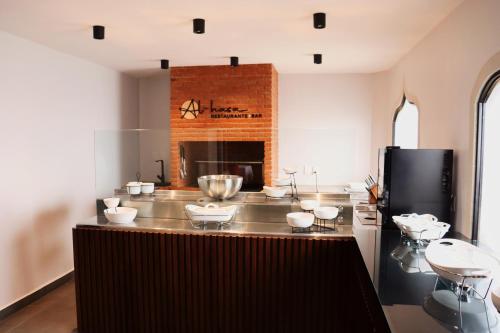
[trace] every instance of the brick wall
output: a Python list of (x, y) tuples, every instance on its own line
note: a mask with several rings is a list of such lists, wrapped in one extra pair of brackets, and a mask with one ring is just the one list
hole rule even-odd
[[(264, 180), (266, 184), (271, 184), (271, 179), (277, 175), (277, 123), (278, 75), (272, 64), (260, 64), (256, 65), (241, 65), (237, 67), (219, 66), (175, 67), (171, 69), (171, 154), (170, 173), (173, 186), (185, 186), (179, 174), (179, 141), (264, 141), (265, 147), (264, 170)], [(215, 107), (235, 107), (249, 110), (240, 114), (261, 114), (260, 118), (210, 118), (213, 113), (209, 110), (200, 113), (196, 119), (182, 119), (180, 109), (184, 102), (192, 99), (199, 100), (202, 108), (209, 106), (212, 99)]]

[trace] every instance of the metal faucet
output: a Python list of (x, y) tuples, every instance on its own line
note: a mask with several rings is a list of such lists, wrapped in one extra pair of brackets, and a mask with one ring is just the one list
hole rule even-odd
[(157, 163), (160, 162), (161, 166), (161, 175), (157, 175), (157, 177), (160, 181), (161, 185), (165, 184), (165, 180), (164, 167), (164, 160), (162, 159), (154, 161)]
[(313, 173), (315, 176), (315, 185), (316, 193), (319, 193), (318, 182), (318, 173), (315, 169), (313, 172)]

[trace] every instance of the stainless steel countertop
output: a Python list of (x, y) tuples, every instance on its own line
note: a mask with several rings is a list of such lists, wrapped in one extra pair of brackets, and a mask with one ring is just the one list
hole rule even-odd
[[(209, 203), (215, 203), (221, 206), (235, 205), (238, 209), (233, 222), (246, 223), (254, 222), (277, 223), (286, 223), (286, 213), (302, 211), (298, 200), (289, 197), (276, 199), (267, 197), (261, 192), (241, 192), (232, 198), (220, 201), (205, 196), (199, 191), (171, 190), (157, 191), (152, 195), (129, 195), (121, 190), (114, 193), (121, 201), (119, 205), (138, 209), (137, 218), (155, 218), (177, 220), (187, 220), (185, 209), (186, 204), (205, 205)], [(348, 194), (344, 193), (299, 193), (299, 199), (311, 199), (318, 200), (321, 206), (343, 206), (342, 217), (344, 224), (352, 224), (352, 202)], [(98, 211), (98, 215), (102, 215), (102, 206)]]
[(223, 229), (218, 229), (216, 225), (212, 224), (208, 225), (207, 229), (196, 229), (189, 220), (175, 219), (153, 218), (136, 218), (132, 224), (116, 224), (108, 222), (104, 216), (95, 216), (79, 224), (75, 227), (89, 227), (100, 228), (110, 230), (121, 230), (151, 232), (178, 233), (187, 234), (220, 235), (222, 234), (240, 236), (262, 236), (295, 237), (319, 239), (338, 238), (352, 238), (352, 225), (337, 225), (337, 231), (331, 231), (323, 233), (316, 232), (308, 233), (292, 233), (291, 227), (285, 223), (245, 222), (234, 222)]

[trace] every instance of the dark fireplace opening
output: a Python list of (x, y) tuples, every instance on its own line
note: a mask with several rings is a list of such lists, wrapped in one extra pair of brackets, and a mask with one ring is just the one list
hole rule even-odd
[(180, 159), (180, 174), (186, 186), (194, 187), (198, 187), (197, 179), (199, 176), (217, 174), (229, 174), (242, 176), (243, 180), (242, 191), (258, 191), (262, 190), (264, 183), (264, 141), (184, 141), (179, 143)]

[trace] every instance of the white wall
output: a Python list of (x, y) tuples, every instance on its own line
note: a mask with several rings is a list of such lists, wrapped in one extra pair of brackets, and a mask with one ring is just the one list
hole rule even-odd
[(136, 127), (138, 123), (138, 84), (136, 80), (103, 67), (50, 49), (0, 31), (0, 170), (2, 186), (0, 193), (0, 309), (41, 287), (73, 269), (71, 228), (79, 221), (95, 214), (94, 128), (109, 128)]
[(160, 165), (154, 161), (163, 159), (165, 164), (164, 170), (166, 180), (169, 181), (170, 137), (170, 77), (169, 72), (163, 72), (154, 76), (140, 79), (139, 84), (139, 126), (143, 129), (152, 129), (154, 130), (140, 133), (140, 170), (143, 180), (156, 181), (160, 181), (155, 177), (160, 174)]
[(455, 150), (455, 166), (456, 204), (457, 208), (456, 217), (457, 229), (470, 237), (473, 190), (474, 150), (474, 126), (475, 102), (479, 93), (476, 82), (482, 68), (494, 54), (500, 51), (500, 21), (497, 16), (500, 11), (500, 0), (466, 0), (458, 7), (391, 70), (376, 75), (376, 88), (374, 96), (374, 107), (372, 133), (372, 173), (376, 170), (376, 154), (377, 148), (389, 145), (391, 141), (393, 115), (400, 102), (404, 90), (411, 100), (417, 103), (420, 113), (420, 148), (451, 148)]
[(300, 170), (297, 178), (298, 184), (314, 184), (314, 177), (303, 174), (304, 166), (317, 167), (319, 174), (319, 185), (334, 185), (345, 184), (350, 181), (360, 181), (368, 175), (370, 163), (373, 77), (368, 74), (325, 74), (321, 75), (309, 74), (280, 74), (279, 79), (279, 168), (294, 166)]

